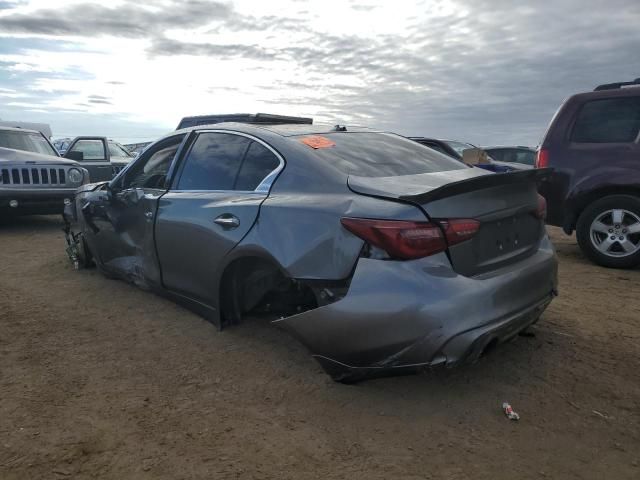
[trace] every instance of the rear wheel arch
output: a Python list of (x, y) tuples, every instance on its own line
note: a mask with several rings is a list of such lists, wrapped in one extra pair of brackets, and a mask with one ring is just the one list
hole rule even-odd
[(636, 197), (640, 200), (640, 185), (626, 185), (624, 186), (613, 186), (600, 188), (571, 197), (567, 204), (568, 207), (565, 216), (563, 227), (566, 233), (571, 234), (576, 229), (578, 221), (583, 212), (592, 204), (606, 197), (621, 195)]
[[(242, 320), (243, 315), (257, 308), (264, 310), (263, 314), (271, 314), (275, 316), (287, 316), (291, 314), (317, 306), (314, 294), (307, 285), (291, 277), (277, 262), (267, 254), (256, 252), (247, 253), (246, 255), (237, 256), (228, 262), (220, 277), (218, 289), (220, 313), (222, 327), (238, 323)], [(263, 307), (269, 302), (274, 303), (273, 309)]]

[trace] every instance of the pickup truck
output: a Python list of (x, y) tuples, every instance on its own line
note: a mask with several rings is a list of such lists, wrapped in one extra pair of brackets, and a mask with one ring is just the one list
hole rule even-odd
[(72, 140), (63, 156), (66, 158), (77, 161), (88, 170), (91, 182), (107, 181), (111, 179), (133, 160), (134, 156), (124, 147), (118, 143), (105, 137), (95, 136), (79, 136)]

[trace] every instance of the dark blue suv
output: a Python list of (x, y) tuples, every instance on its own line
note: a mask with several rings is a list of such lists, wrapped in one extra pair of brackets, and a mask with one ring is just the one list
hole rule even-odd
[(577, 240), (584, 254), (599, 265), (615, 268), (630, 268), (640, 264), (640, 78), (633, 81), (600, 85), (594, 91), (575, 95), (564, 102), (553, 118), (537, 154), (536, 167), (553, 167), (554, 171), (548, 179), (541, 184), (540, 191), (547, 201), (548, 209), (547, 223), (562, 227), (568, 235), (576, 230)]

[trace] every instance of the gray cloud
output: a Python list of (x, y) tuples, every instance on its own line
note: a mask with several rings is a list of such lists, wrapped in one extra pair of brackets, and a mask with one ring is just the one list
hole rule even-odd
[(108, 100), (102, 99), (89, 98), (88, 101), (88, 103), (93, 104), (101, 104), (110, 105), (114, 104), (112, 102)]
[(152, 40), (152, 44), (148, 51), (149, 55), (179, 55), (204, 56), (222, 58), (233, 58), (237, 57), (248, 58), (256, 60), (272, 60), (276, 58), (275, 54), (269, 52), (261, 47), (254, 45), (232, 44), (222, 44), (200, 43), (184, 42), (164, 37), (158, 37)]
[[(87, 3), (56, 10), (44, 9), (26, 14), (11, 13), (0, 18), (0, 31), (34, 35), (79, 36), (108, 35), (149, 40), (149, 56), (191, 56), (226, 59), (244, 58), (255, 61), (254, 71), (273, 69), (276, 61), (293, 67), (304, 74), (305, 81), (293, 79), (263, 88), (257, 83), (264, 102), (277, 107), (301, 109), (308, 115), (318, 109), (324, 118), (372, 124), (406, 133), (459, 138), (476, 143), (536, 143), (561, 100), (573, 93), (590, 89), (598, 84), (640, 76), (639, 34), (640, 4), (637, 0), (561, 0), (552, 5), (514, 3), (507, 0), (455, 0), (454, 14), (443, 14), (441, 3), (434, 2), (418, 7), (409, 29), (368, 39), (348, 32), (336, 36), (315, 30), (311, 14), (291, 11), (287, 17), (242, 15), (228, 3), (200, 1), (178, 2), (173, 0), (142, 7), (130, 2), (115, 9)], [(200, 43), (180, 40), (168, 30), (200, 27), (212, 34), (230, 33), (234, 41)], [(352, 1), (347, 6), (357, 11), (364, 21), (376, 5), (372, 2)], [(264, 39), (278, 40), (261, 44), (247, 34), (262, 34)], [(95, 103), (109, 98), (88, 98)]]
[(144, 38), (151, 35), (155, 35), (168, 29), (195, 27), (205, 25), (214, 20), (222, 20), (228, 17), (232, 10), (229, 4), (202, 0), (190, 0), (186, 1), (173, 1), (169, 3), (154, 3), (141, 6), (134, 4), (126, 4), (113, 8), (91, 3), (76, 4), (57, 9), (42, 9), (28, 13), (15, 13), (0, 18), (0, 29), (6, 32), (62, 36), (66, 35), (79, 36), (109, 35), (131, 38)]

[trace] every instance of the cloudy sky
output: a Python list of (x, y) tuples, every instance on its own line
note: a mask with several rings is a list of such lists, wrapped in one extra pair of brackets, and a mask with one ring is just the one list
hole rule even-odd
[(239, 0), (232, 1), (184, 0), (111, 1), (0, 0), (0, 119), (49, 122), (56, 137), (100, 133), (127, 142), (150, 140), (175, 127), (182, 116), (209, 113), (263, 112), (311, 116), (317, 121), (375, 126), (406, 134), (458, 139), (482, 145), (514, 143), (536, 145), (559, 104), (570, 94), (591, 89), (598, 84), (640, 77), (640, 0), (568, 0), (519, 2), (508, 0)]

